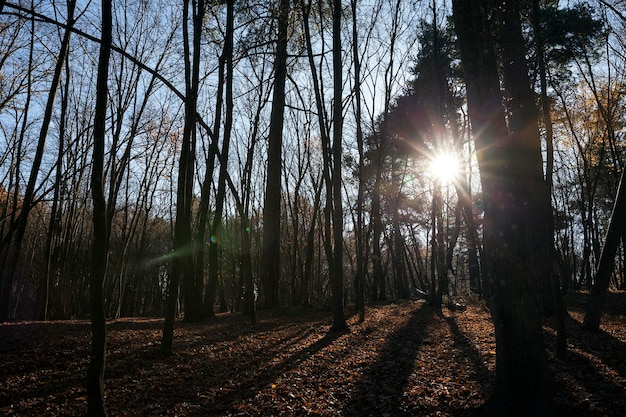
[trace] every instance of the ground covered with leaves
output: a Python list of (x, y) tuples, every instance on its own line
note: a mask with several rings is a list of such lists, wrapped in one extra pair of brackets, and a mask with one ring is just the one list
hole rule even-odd
[[(316, 309), (285, 309), (278, 312), (260, 311), (258, 325), (250, 326), (245, 315), (227, 313), (201, 324), (176, 324), (174, 356), (164, 358), (159, 353), (162, 319), (121, 319), (108, 323), (108, 350), (106, 374), (106, 401), (111, 416), (336, 416), (482, 416), (494, 379), (495, 345), (489, 312), (480, 303), (467, 303), (466, 311), (436, 310), (421, 301), (368, 307), (365, 322), (359, 324), (357, 316), (350, 316), (348, 333), (330, 333), (330, 312)], [(83, 416), (87, 408), (84, 377), (89, 355), (90, 328), (88, 323), (63, 321), (0, 324), (0, 416)], [(571, 316), (568, 320), (568, 356), (564, 361), (553, 358), (555, 335), (551, 321), (546, 321), (545, 331), (554, 379), (555, 397), (561, 416), (623, 416), (626, 404), (626, 293), (611, 294), (601, 333), (587, 333), (580, 330), (586, 296), (582, 294), (572, 295), (568, 301)]]

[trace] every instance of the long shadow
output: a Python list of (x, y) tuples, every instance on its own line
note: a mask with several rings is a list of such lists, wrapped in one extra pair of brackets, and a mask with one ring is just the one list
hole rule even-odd
[[(582, 323), (568, 315), (566, 318), (567, 334), (567, 342), (572, 345), (598, 358), (604, 364), (610, 367), (620, 374), (622, 378), (626, 379), (626, 343), (620, 340), (603, 330), (595, 332), (590, 332), (582, 330)], [(554, 343), (553, 336), (548, 335), (548, 341), (553, 348)], [(551, 321), (546, 324), (556, 332), (555, 324)]]
[(470, 359), (474, 367), (477, 376), (482, 382), (486, 379), (491, 379), (493, 372), (489, 370), (484, 361), (481, 353), (460, 329), (454, 317), (447, 317), (439, 312), (439, 316), (447, 323), (453, 335), (455, 344), (463, 351), (465, 357)]
[[(223, 326), (201, 325), (180, 325), (194, 332), (196, 337), (189, 337), (175, 345), (175, 354), (170, 358), (161, 358), (151, 346), (133, 350), (132, 355), (121, 354), (109, 356), (108, 376), (122, 378), (129, 374), (141, 373), (143, 380), (159, 380), (158, 386), (143, 384), (137, 387), (136, 398), (158, 399), (154, 407), (165, 412), (177, 403), (187, 403), (200, 408), (199, 415), (225, 415), (236, 405), (251, 398), (288, 372), (300, 366), (302, 362), (333, 344), (343, 334), (339, 333), (329, 333), (305, 346), (304, 341), (312, 335), (317, 334), (324, 325), (325, 320), (311, 316), (295, 318), (282, 317), (277, 321), (260, 322), (254, 326), (245, 325), (243, 329), (233, 330), (232, 326), (237, 326), (242, 323), (227, 323)], [(248, 340), (241, 340), (248, 350), (235, 348), (239, 336), (254, 338), (261, 337), (268, 338), (255, 345)], [(172, 371), (185, 376), (185, 382), (160, 374)], [(304, 322), (311, 324), (304, 327), (296, 324)], [(274, 332), (282, 336), (275, 337)]]
[[(274, 381), (280, 376), (299, 366), (301, 362), (321, 351), (327, 348), (344, 334), (336, 332), (328, 332), (321, 338), (306, 347), (295, 352), (285, 359), (272, 365), (266, 366), (259, 370), (246, 374), (239, 374), (239, 379), (236, 384), (229, 389), (220, 391), (212, 400), (211, 409), (205, 409), (206, 415), (221, 415), (228, 410), (231, 410), (234, 404), (247, 400), (257, 394), (257, 391), (267, 386), (270, 382)], [(257, 362), (263, 359), (257, 352), (256, 356)], [(276, 354), (275, 351), (270, 357)]]
[(413, 312), (406, 325), (388, 337), (387, 342), (380, 352), (377, 361), (369, 367), (355, 391), (343, 409), (343, 415), (350, 416), (362, 416), (367, 415), (380, 416), (384, 415), (395, 416), (405, 416), (412, 415), (411, 411), (402, 409), (403, 394), (409, 379), (415, 368), (416, 355), (421, 347), (429, 326), (432, 321), (435, 309), (425, 304), (421, 304), (419, 308)]
[[(582, 330), (581, 323), (570, 316), (566, 318), (568, 348), (565, 360), (557, 361), (552, 365), (557, 366), (557, 395), (566, 396), (566, 400), (559, 404), (563, 416), (623, 416), (626, 405), (626, 384), (609, 377), (607, 367), (618, 373), (622, 381), (626, 380), (626, 344), (604, 331), (594, 332), (589, 332)], [(572, 389), (571, 383), (576, 384), (578, 390), (583, 389), (587, 394), (587, 400), (577, 404), (580, 398), (572, 394), (567, 398)], [(544, 336), (549, 349), (553, 350), (556, 343), (554, 334), (546, 332)], [(548, 326), (554, 328), (554, 323), (548, 322)], [(594, 404), (591, 409), (584, 408)], [(559, 369), (563, 375), (558, 375)], [(567, 377), (572, 381), (566, 382)]]
[[(454, 316), (446, 317), (439, 310), (438, 314), (442, 320), (446, 322), (453, 336), (454, 343), (462, 352), (464, 357), (470, 359), (474, 372), (473, 379), (480, 383), (483, 393), (489, 392), (492, 388), (491, 380), (494, 381), (494, 372), (487, 367), (481, 353), (467, 336), (462, 332), (457, 323)], [(454, 415), (457, 416), (476, 417), (485, 415), (486, 411), (486, 404), (484, 403), (479, 406), (474, 408), (457, 410)]]

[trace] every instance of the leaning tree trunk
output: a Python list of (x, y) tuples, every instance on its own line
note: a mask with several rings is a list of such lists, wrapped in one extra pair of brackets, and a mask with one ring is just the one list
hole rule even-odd
[[(476, 145), (484, 199), (484, 265), (491, 291), (491, 310), (495, 328), (497, 352), (495, 390), (489, 402), (489, 416), (553, 416), (554, 412), (550, 378), (542, 335), (539, 311), (536, 299), (536, 274), (540, 272), (534, 245), (542, 243), (545, 237), (536, 232), (536, 213), (544, 213), (544, 193), (537, 192), (537, 179), (543, 181), (540, 147), (536, 147), (533, 132), (522, 131), (509, 135), (502, 106), (497, 62), (487, 21), (488, 3), (484, 0), (453, 0), (454, 16), (467, 88), (468, 108)], [(515, 26), (505, 19), (508, 30), (515, 30)], [(521, 48), (517, 43), (502, 45), (511, 48)], [(523, 56), (523, 50), (519, 50), (516, 57)]]
[(625, 169), (622, 173), (618, 190), (609, 224), (595, 277), (595, 281), (591, 292), (591, 296), (583, 323), (583, 329), (591, 331), (598, 331), (609, 285), (611, 276), (614, 269), (614, 260), (617, 249), (620, 242), (626, 232), (626, 192), (624, 182)]

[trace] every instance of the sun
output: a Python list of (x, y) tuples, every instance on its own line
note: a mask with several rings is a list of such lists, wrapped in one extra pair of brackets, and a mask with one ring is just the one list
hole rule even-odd
[(443, 184), (447, 184), (452, 182), (457, 179), (460, 173), (460, 163), (458, 158), (454, 153), (448, 152), (441, 152), (433, 155), (429, 164), (429, 171), (432, 178)]

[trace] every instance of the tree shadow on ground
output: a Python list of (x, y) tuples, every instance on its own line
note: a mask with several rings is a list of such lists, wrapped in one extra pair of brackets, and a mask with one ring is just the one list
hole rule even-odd
[[(472, 366), (473, 372), (471, 376), (480, 384), (483, 392), (489, 392), (492, 388), (492, 382), (495, 377), (494, 372), (487, 367), (480, 351), (476, 348), (474, 344), (461, 330), (454, 316), (444, 316), (440, 310), (437, 315), (446, 322), (453, 336), (455, 345), (462, 352), (462, 357), (470, 360)], [(466, 409), (457, 410), (455, 416), (472, 417), (480, 417), (486, 415), (486, 403), (479, 406)]]
[(422, 344), (434, 315), (434, 308), (422, 303), (419, 308), (413, 312), (405, 326), (389, 336), (387, 342), (380, 351), (377, 361), (371, 365), (364, 374), (360, 383), (343, 409), (343, 415), (350, 416), (381, 416), (385, 415), (394, 416), (407, 416), (412, 415), (412, 411), (406, 408), (403, 402), (403, 396), (409, 378), (415, 369), (416, 356)]
[[(304, 318), (271, 314), (265, 322), (261, 311), (259, 323), (253, 326), (246, 323), (244, 317), (228, 316), (224, 319), (212, 320), (210, 324), (176, 324), (187, 336), (179, 340), (175, 337), (174, 354), (168, 358), (159, 357), (157, 350), (158, 346), (144, 346), (133, 350), (131, 356), (125, 351), (109, 354), (108, 379), (113, 384), (117, 378), (135, 397), (135, 401), (151, 403), (150, 415), (169, 412), (183, 406), (185, 416), (226, 415), (245, 403), (254, 403), (254, 397), (265, 391), (308, 359), (332, 345), (338, 339), (343, 337), (343, 333), (321, 333), (327, 319), (324, 313)], [(139, 373), (136, 386), (125, 376)], [(171, 378), (168, 374), (185, 375), (185, 379)], [(145, 381), (157, 381), (157, 384), (146, 384)]]
[[(582, 417), (587, 416), (622, 416), (626, 407), (626, 352), (626, 344), (605, 331), (593, 332), (583, 331), (581, 322), (568, 315), (566, 319), (568, 349), (564, 360), (554, 359), (551, 364), (555, 379), (556, 400), (562, 416)], [(549, 319), (546, 323), (549, 330), (544, 333), (549, 352), (553, 352), (556, 344), (556, 333), (554, 321)]]

